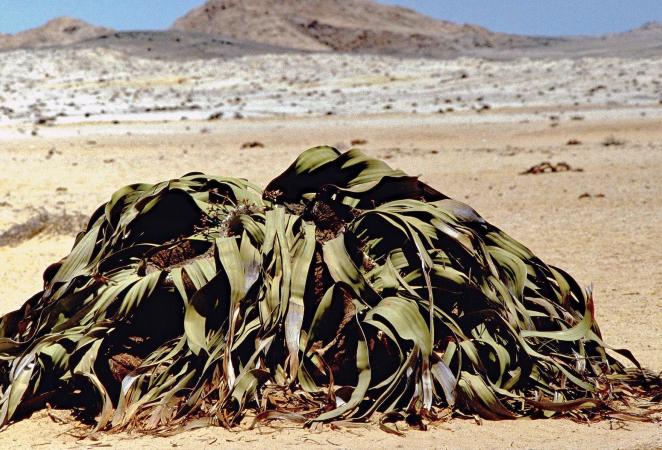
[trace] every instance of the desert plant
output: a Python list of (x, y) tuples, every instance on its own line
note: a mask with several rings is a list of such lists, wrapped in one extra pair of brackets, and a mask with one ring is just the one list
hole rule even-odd
[(639, 367), (628, 368), (608, 354), (608, 349), (638, 364), (628, 350), (611, 349), (603, 341), (595, 319), (592, 294), (561, 269), (547, 265), (519, 243), (480, 217), (471, 207), (447, 197), (416, 179), (354, 149), (343, 154), (330, 147), (309, 149), (263, 191), (245, 180), (192, 173), (157, 185), (137, 184), (123, 188), (95, 212), (68, 256), (44, 271), (44, 289), (0, 321), (0, 417), (3, 424), (47, 402), (78, 408), (96, 418), (96, 429), (174, 429), (185, 423), (234, 425), (251, 409), (262, 420), (284, 417), (306, 421), (364, 420), (381, 411), (383, 421), (404, 415), (435, 417), (443, 410), (497, 419), (564, 413), (580, 417), (601, 417), (615, 412), (645, 419), (655, 404), (649, 400), (660, 391), (660, 378)]

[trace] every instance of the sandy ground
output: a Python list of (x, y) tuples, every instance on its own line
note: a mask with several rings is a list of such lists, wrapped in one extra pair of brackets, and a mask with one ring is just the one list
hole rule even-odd
[[(286, 167), (301, 150), (323, 143), (348, 148), (352, 139), (366, 139), (362, 149), (422, 178), (445, 193), (473, 205), (485, 218), (512, 234), (548, 262), (565, 268), (584, 284), (593, 283), (597, 306), (597, 317), (608, 343), (631, 348), (645, 366), (662, 371), (662, 272), (659, 239), (662, 228), (662, 107), (653, 105), (637, 108), (622, 106), (585, 109), (579, 121), (576, 110), (517, 108), (493, 109), (484, 113), (363, 115), (343, 117), (275, 118), (213, 121), (60, 124), (43, 129), (35, 138), (11, 133), (15, 124), (0, 126), (0, 231), (30, 219), (40, 207), (52, 214), (64, 211), (88, 214), (118, 188), (131, 182), (163, 180), (195, 170), (250, 178), (263, 185)], [(0, 448), (78, 448), (108, 446), (119, 448), (271, 448), (299, 446), (333, 448), (662, 448), (662, 427), (658, 424), (606, 422), (588, 425), (562, 420), (524, 420), (478, 424), (463, 419), (434, 426), (427, 432), (410, 431), (404, 438), (386, 434), (374, 426), (313, 432), (295, 427), (254, 431), (198, 430), (162, 438), (122, 434), (97, 436), (80, 441), (68, 434), (76, 424), (57, 424), (43, 411), (0, 432)], [(0, 249), (0, 314), (16, 308), (40, 287), (42, 269), (68, 252), (74, 236), (41, 234)], [(522, 176), (518, 174), (541, 161), (565, 162), (584, 171)], [(241, 149), (243, 142), (263, 142), (264, 148)], [(66, 411), (55, 411), (55, 416), (67, 418)], [(571, 138), (581, 143), (567, 146)]]

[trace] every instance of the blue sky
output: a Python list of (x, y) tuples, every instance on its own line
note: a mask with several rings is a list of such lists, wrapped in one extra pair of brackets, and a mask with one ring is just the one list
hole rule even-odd
[[(546, 35), (577, 34), (600, 34), (626, 30), (637, 27), (647, 21), (662, 21), (662, 0), (379, 0), (383, 3), (403, 5), (442, 19), (463, 23), (475, 23), (497, 31), (523, 34)], [(122, 30), (131, 29), (162, 29), (171, 25), (173, 21), (194, 7), (203, 4), (204, 0), (0, 0), (0, 32), (12, 33), (40, 25), (52, 18), (63, 15), (74, 16), (92, 23)]]
[(534, 35), (594, 35), (628, 30), (639, 26), (648, 21), (662, 21), (662, 0), (383, 0), (379, 0), (383, 3), (403, 5), (436, 17), (460, 23), (472, 23), (484, 26), (495, 31)]

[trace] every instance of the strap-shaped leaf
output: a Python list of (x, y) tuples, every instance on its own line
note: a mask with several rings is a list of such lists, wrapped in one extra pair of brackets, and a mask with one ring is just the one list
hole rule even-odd
[(393, 327), (399, 337), (403, 339), (411, 341), (420, 348), (422, 355), (429, 356), (432, 350), (429, 329), (417, 306), (411, 301), (397, 297), (389, 297), (384, 299), (367, 313), (365, 322), (381, 328), (380, 321), (383, 320), (388, 324)]
[[(450, 199), (418, 180), (358, 150), (342, 153), (328, 146), (307, 150), (263, 192), (247, 180), (194, 173), (155, 184), (135, 184), (121, 189), (95, 211), (67, 257), (44, 272), (44, 290), (0, 320), (0, 411), (2, 425), (50, 395), (54, 386), (68, 396), (84, 381), (96, 395), (82, 397), (88, 410), (102, 405), (96, 428), (172, 431), (217, 423), (227, 426), (237, 424), (248, 409), (264, 411), (258, 418), (307, 417), (310, 421), (365, 420), (379, 410), (390, 420), (412, 411), (424, 415), (443, 407), (492, 419), (513, 418), (542, 411), (545, 416), (563, 414), (592, 418), (618, 415), (616, 408), (638, 418), (655, 410), (662, 378), (642, 368), (628, 349), (612, 349), (603, 340), (595, 319), (593, 298), (567, 272), (545, 264), (521, 243), (487, 222), (468, 205)], [(607, 352), (629, 358), (638, 369), (627, 368)], [(284, 415), (274, 410), (296, 411)]]
[(296, 379), (296, 372), (299, 366), (299, 349), (301, 329), (303, 325), (304, 313), (304, 295), (309, 277), (309, 273), (315, 248), (315, 227), (309, 224), (305, 224), (301, 232), (303, 243), (299, 247), (297, 252), (293, 256), (293, 273), (291, 283), (289, 303), (285, 321), (285, 337), (290, 357), (289, 364), (289, 375), (292, 380)]
[(347, 251), (345, 244), (345, 235), (340, 236), (325, 243), (323, 247), (323, 251), (324, 261), (331, 275), (336, 282), (344, 283), (353, 289), (358, 298), (369, 303), (375, 303), (379, 297), (372, 287), (368, 285), (363, 275), (353, 261)]

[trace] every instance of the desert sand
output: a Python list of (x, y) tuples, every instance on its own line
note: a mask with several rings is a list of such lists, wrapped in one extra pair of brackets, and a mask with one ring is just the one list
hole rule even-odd
[[(576, 107), (555, 104), (494, 108), (479, 113), (470, 109), (449, 114), (357, 111), (355, 115), (266, 117), (238, 119), (147, 121), (141, 116), (115, 124), (102, 118), (40, 127), (36, 136), (18, 133), (16, 120), (0, 125), (0, 156), (4, 170), (0, 178), (0, 231), (28, 222), (42, 211), (51, 217), (77, 213), (88, 214), (118, 188), (133, 181), (155, 182), (196, 170), (249, 178), (262, 185), (287, 166), (301, 150), (323, 143), (348, 149), (352, 140), (366, 140), (361, 149), (415, 175), (447, 194), (473, 205), (483, 216), (524, 243), (547, 262), (564, 267), (583, 284), (593, 283), (596, 300), (597, 318), (608, 343), (632, 349), (643, 365), (662, 371), (662, 272), (658, 242), (662, 227), (662, 107), (655, 102), (624, 101), (617, 104)], [(94, 448), (104, 446), (119, 448), (263, 448), (304, 446), (331, 448), (659, 448), (662, 442), (662, 427), (658, 424), (608, 421), (587, 425), (564, 420), (528, 420), (477, 423), (460, 419), (433, 425), (428, 432), (408, 431), (404, 438), (387, 434), (373, 424), (352, 428), (305, 430), (292, 423), (248, 431), (211, 428), (162, 437), (121, 434), (99, 434), (80, 440), (72, 435), (80, 432), (66, 411), (53, 411), (52, 416), (43, 411), (0, 432), (0, 448)], [(40, 288), (42, 269), (67, 253), (73, 243), (74, 232), (55, 232), (37, 228), (0, 248), (0, 314), (14, 309)], [(565, 162), (584, 171), (519, 175), (541, 161)], [(244, 148), (244, 144), (258, 141), (264, 147)]]

